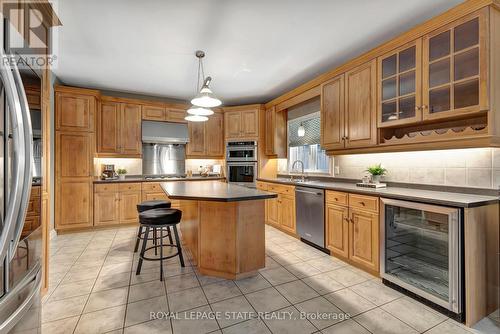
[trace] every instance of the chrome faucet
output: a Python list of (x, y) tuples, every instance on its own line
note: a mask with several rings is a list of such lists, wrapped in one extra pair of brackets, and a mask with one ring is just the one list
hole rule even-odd
[[(301, 165), (301, 179), (303, 183), (305, 181), (304, 168), (304, 164), (301, 160), (297, 160), (293, 162), (292, 167), (292, 172), (295, 168), (297, 163), (300, 163)], [(293, 175), (291, 175), (291, 180), (293, 183)]]

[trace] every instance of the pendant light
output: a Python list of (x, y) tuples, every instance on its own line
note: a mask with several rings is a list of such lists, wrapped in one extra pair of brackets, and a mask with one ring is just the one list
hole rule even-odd
[(199, 115), (189, 115), (184, 118), (184, 119), (188, 121), (195, 122), (204, 122), (208, 120), (208, 117)]
[(187, 110), (187, 113), (191, 115), (205, 116), (209, 116), (214, 114), (214, 112), (210, 109), (195, 106), (191, 106), (191, 108)]
[(297, 133), (298, 137), (304, 137), (305, 135), (305, 129), (303, 125), (303, 123), (302, 122), (298, 128), (298, 129)]
[(205, 77), (203, 63), (202, 59), (204, 58), (205, 54), (203, 51), (197, 51), (195, 54), (199, 61), (198, 72), (198, 81), (200, 81), (200, 73), (203, 83), (203, 84), (199, 92), (191, 101), (193, 105), (206, 108), (210, 108), (220, 106), (222, 103), (213, 93), (209, 87), (212, 79), (211, 76)]

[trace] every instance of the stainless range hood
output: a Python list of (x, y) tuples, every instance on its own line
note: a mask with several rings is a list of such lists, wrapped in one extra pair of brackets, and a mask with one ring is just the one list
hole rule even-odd
[(142, 121), (142, 142), (145, 143), (172, 144), (185, 144), (189, 142), (189, 135), (188, 128), (187, 124), (175, 123), (152, 121)]

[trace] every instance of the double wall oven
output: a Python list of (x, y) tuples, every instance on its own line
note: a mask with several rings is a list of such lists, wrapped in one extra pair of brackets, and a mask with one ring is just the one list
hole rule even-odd
[(395, 288), (399, 288), (423, 301), (427, 301), (433, 307), (460, 321), (463, 319), (463, 246), (462, 238), (463, 222), (461, 209), (389, 199), (381, 199), (383, 207), (381, 218), (381, 275), (384, 283)]
[(257, 142), (253, 141), (235, 141), (227, 143), (226, 152), (227, 178), (229, 183), (232, 183), (249, 187), (255, 187), (255, 184), (257, 176)]

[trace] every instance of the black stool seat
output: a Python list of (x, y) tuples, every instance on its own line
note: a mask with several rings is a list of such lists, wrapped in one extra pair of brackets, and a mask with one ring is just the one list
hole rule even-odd
[(170, 208), (171, 206), (171, 202), (166, 200), (151, 200), (147, 201), (144, 201), (139, 204), (137, 204), (137, 211), (140, 213), (148, 210), (162, 208)]
[(182, 212), (177, 209), (168, 208), (170, 209), (162, 208), (158, 209), (153, 209), (142, 212), (139, 215), (139, 220), (141, 224), (148, 225), (159, 225), (176, 224), (180, 222), (182, 216)]

